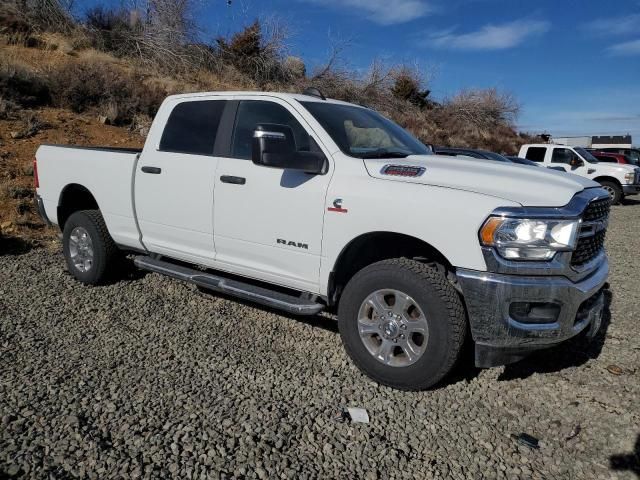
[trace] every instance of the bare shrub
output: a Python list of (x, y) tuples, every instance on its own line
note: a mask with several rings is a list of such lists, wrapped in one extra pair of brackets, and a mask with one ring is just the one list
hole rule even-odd
[(491, 128), (500, 125), (512, 125), (516, 118), (519, 111), (519, 106), (512, 95), (498, 92), (496, 88), (491, 89), (477, 90), (467, 90), (460, 93), (447, 102), (445, 102), (443, 106), (449, 115), (469, 125), (475, 126), (479, 130)]
[(50, 128), (49, 124), (40, 120), (34, 112), (27, 111), (20, 114), (21, 120), (19, 129), (11, 132), (10, 135), (12, 139), (20, 139), (32, 137), (42, 130)]
[(12, 119), (19, 108), (17, 104), (10, 100), (5, 99), (4, 97), (0, 96), (0, 120)]
[(85, 15), (85, 22), (87, 27), (92, 35), (93, 45), (96, 49), (107, 52), (113, 53), (117, 56), (125, 56), (129, 54), (135, 36), (140, 34), (142, 27), (139, 17), (130, 12), (123, 9), (118, 10), (108, 9), (99, 5), (88, 10)]
[(255, 22), (234, 35), (229, 39), (220, 37), (216, 40), (218, 56), (222, 61), (232, 65), (242, 73), (261, 84), (270, 82), (277, 83), (282, 83), (290, 81), (296, 76), (300, 76), (300, 63), (294, 67), (291, 63), (287, 66), (285, 61), (287, 52), (286, 41), (288, 34), (283, 25), (275, 20), (264, 24), (256, 20)]
[(40, 75), (27, 69), (20, 65), (7, 61), (0, 61), (0, 95), (6, 101), (10, 101), (23, 107), (31, 108), (48, 104), (51, 98), (48, 83)]
[(401, 66), (394, 74), (394, 83), (391, 89), (391, 94), (398, 99), (406, 101), (421, 108), (427, 107), (430, 103), (428, 97), (431, 92), (427, 89), (423, 89), (422, 84), (422, 80), (417, 69)]
[(62, 67), (51, 71), (49, 76), (52, 87), (54, 104), (61, 107), (65, 107), (77, 112), (82, 112), (94, 107), (100, 107), (111, 117), (110, 122), (117, 125), (129, 124), (136, 114), (154, 115), (165, 96), (166, 92), (153, 85), (145, 84), (143, 76), (136, 72), (128, 73), (118, 68), (110, 67), (106, 64), (94, 62), (70, 62)]

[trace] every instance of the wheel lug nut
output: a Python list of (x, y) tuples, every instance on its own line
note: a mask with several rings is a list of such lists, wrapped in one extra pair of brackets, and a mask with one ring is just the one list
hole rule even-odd
[(400, 337), (403, 339), (405, 338), (405, 335), (403, 334), (402, 333)]
[(399, 327), (404, 330), (408, 327), (404, 324), (403, 324)]
[(397, 338), (394, 338), (393, 341), (395, 343), (397, 343)]

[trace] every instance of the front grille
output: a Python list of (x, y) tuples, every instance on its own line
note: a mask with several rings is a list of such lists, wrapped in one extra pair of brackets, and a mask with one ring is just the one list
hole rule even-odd
[(604, 220), (608, 218), (611, 202), (609, 197), (596, 200), (592, 201), (585, 210), (583, 214), (583, 222), (589, 222), (593, 221)]
[(610, 198), (603, 198), (589, 203), (582, 216), (583, 223), (581, 229), (581, 235), (578, 240), (576, 248), (572, 256), (571, 263), (572, 266), (579, 267), (587, 263), (596, 257), (604, 248), (606, 232), (606, 227), (608, 220), (611, 202)]
[(606, 230), (602, 230), (594, 235), (588, 237), (580, 238), (577, 245), (576, 249), (573, 254), (571, 264), (574, 266), (580, 266), (587, 263), (598, 255), (604, 246)]

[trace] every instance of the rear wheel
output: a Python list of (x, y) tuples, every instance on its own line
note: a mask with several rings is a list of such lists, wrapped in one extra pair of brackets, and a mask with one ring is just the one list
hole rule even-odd
[(338, 312), (340, 333), (347, 352), (354, 362), (364, 373), (381, 384), (404, 390), (422, 390), (434, 385), (450, 372), (459, 356), (466, 334), (466, 319), (460, 297), (441, 272), (434, 266), (403, 258), (383, 261), (368, 266), (355, 275), (347, 285), (342, 295)]
[(118, 257), (118, 249), (108, 231), (101, 213), (97, 210), (85, 210), (75, 212), (70, 216), (65, 224), (63, 234), (63, 251), (69, 271), (76, 279), (85, 284), (96, 285), (104, 282), (115, 270)]
[(600, 182), (601, 186), (610, 194), (612, 204), (619, 204), (623, 200), (624, 196), (622, 189), (619, 185), (614, 182), (605, 180)]

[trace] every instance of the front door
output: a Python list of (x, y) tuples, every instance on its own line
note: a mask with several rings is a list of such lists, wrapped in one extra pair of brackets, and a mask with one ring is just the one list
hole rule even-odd
[(158, 134), (160, 139), (157, 145), (146, 145), (138, 164), (135, 176), (135, 206), (143, 243), (149, 251), (195, 263), (209, 265), (213, 263), (215, 252), (213, 238), (213, 196), (215, 173), (219, 158), (213, 155), (216, 135), (225, 106), (227, 102), (223, 100), (189, 98), (176, 101), (167, 119), (157, 119), (160, 125), (166, 121), (164, 131)]
[[(588, 178), (593, 177), (595, 170), (589, 163), (584, 160), (570, 148), (554, 147), (551, 156), (551, 167), (557, 169), (561, 168), (567, 172), (583, 176)], [(575, 163), (577, 160), (578, 164)]]
[(325, 198), (330, 174), (314, 175), (294, 170), (271, 168), (256, 165), (251, 161), (253, 133), (257, 124), (266, 123), (288, 125), (293, 129), (297, 150), (306, 150), (319, 148), (303, 118), (285, 102), (278, 99), (253, 100), (240, 98), (233, 133), (229, 158), (219, 158), (215, 177), (214, 200), (214, 239), (216, 246), (216, 264), (222, 269), (311, 292), (318, 287)]

